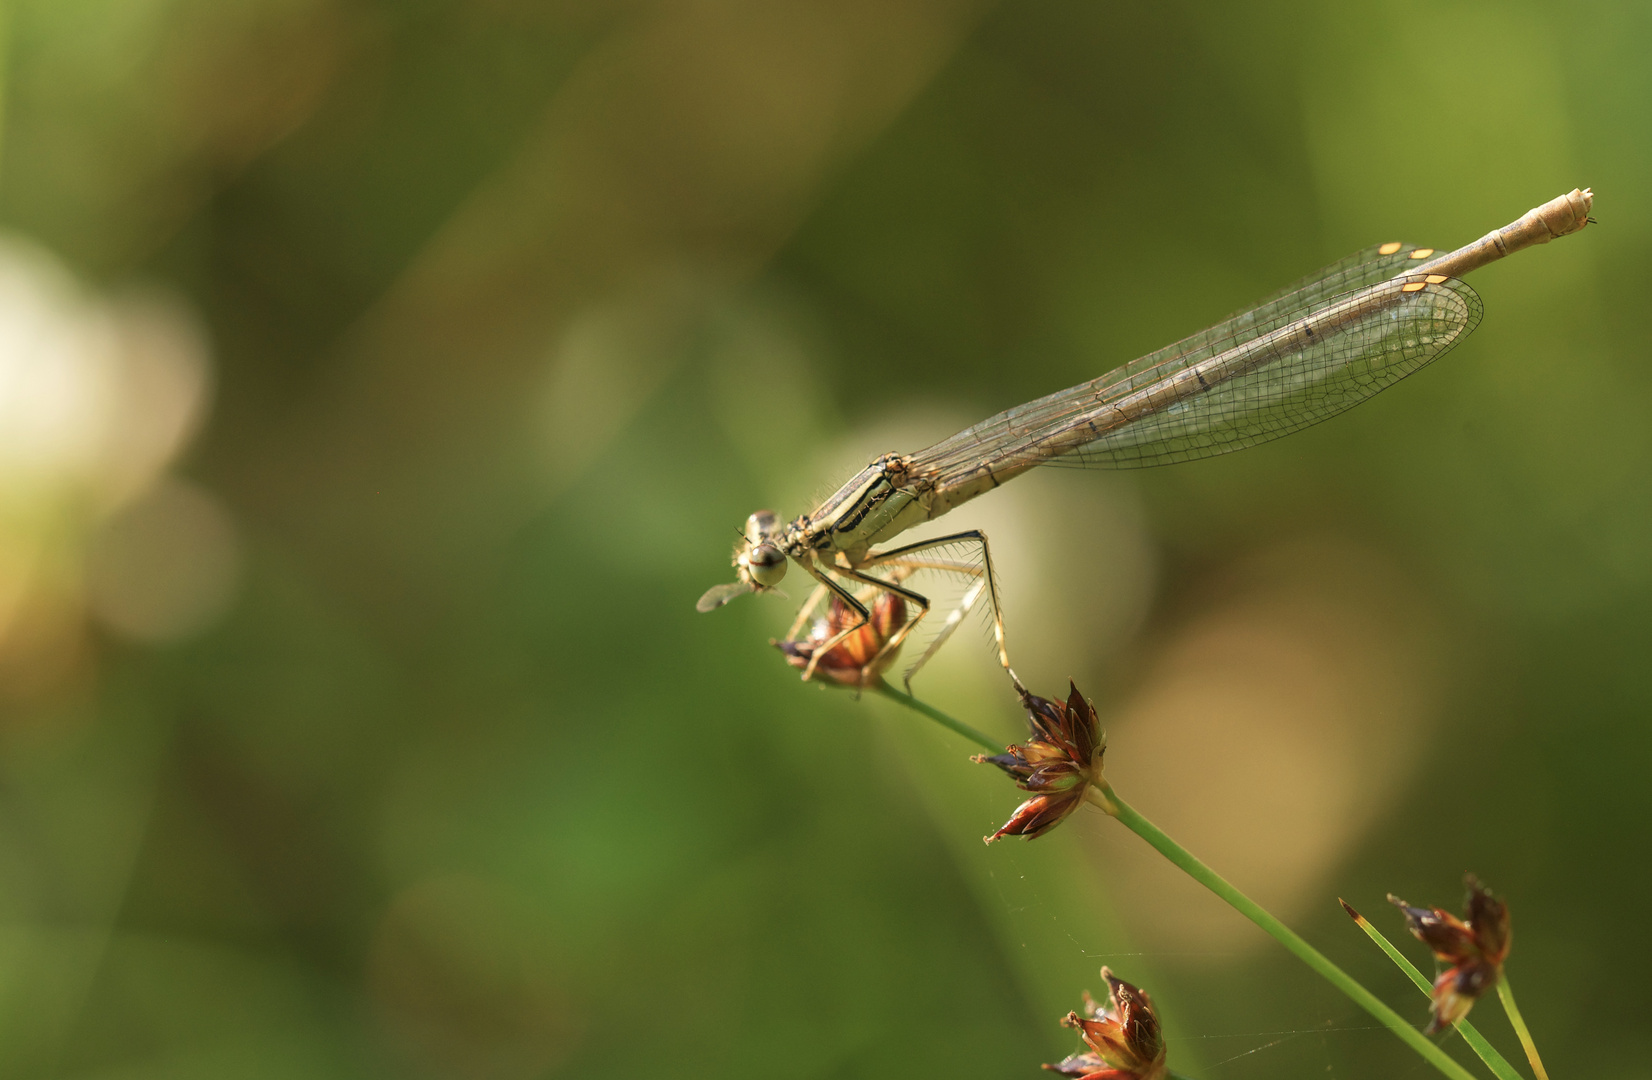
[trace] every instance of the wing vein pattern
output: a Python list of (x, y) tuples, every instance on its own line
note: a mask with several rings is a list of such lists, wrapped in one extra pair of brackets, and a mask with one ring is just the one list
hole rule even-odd
[[(1007, 410), (913, 455), (912, 466), (942, 490), (965, 483), (985, 470), (1010, 475), (1037, 464), (1097, 468), (1136, 468), (1204, 458), (1251, 446), (1305, 428), (1360, 403), (1444, 354), (1476, 326), (1483, 310), (1477, 294), (1455, 278), (1392, 295), (1379, 304), (1358, 307), (1320, 336), (1294, 334), (1285, 347), (1270, 347), (1248, 366), (1206, 383), (1197, 365), (1307, 318), (1418, 265), (1415, 247), (1404, 246), (1388, 255), (1370, 248), (1328, 267), (1216, 325), (1090, 381)], [(1075, 441), (1073, 430), (1124, 400), (1191, 371), (1201, 388), (1156, 411), (1105, 427), (1092, 442)]]

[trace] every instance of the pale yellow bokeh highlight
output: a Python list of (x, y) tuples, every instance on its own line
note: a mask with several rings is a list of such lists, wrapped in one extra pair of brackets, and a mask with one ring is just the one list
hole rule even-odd
[[(88, 291), (51, 253), (17, 237), (0, 237), (0, 692), (27, 693), (48, 686), (84, 658), (85, 557), (106, 522), (150, 491), (194, 435), (205, 413), (210, 383), (205, 340), (192, 314), (177, 301), (158, 294), (131, 293), (111, 300)], [(177, 612), (190, 608), (194, 620), (222, 608), (232, 576), (220, 572), (233, 561), (225, 516), (204, 493), (185, 501), (218, 521), (216, 555), (176, 544), (183, 532), (162, 544), (178, 571), (163, 580), (152, 576), (153, 565), (130, 565), (131, 580), (103, 579), (116, 592), (146, 591), (153, 602)]]
[[(1376, 550), (1338, 537), (1315, 537), (1291, 542), (1239, 563), (1206, 584), (1211, 598), (1171, 631), (1153, 651), (1139, 689), (1109, 722), (1108, 774), (1119, 792), (1184, 845), (1288, 923), (1335, 899), (1334, 871), (1375, 823), (1391, 817), (1436, 720), (1436, 628), (1420, 592)], [(1222, 953), (1266, 947), (1266, 938), (1162, 861), (1107, 830), (1095, 841), (1100, 868), (1144, 947), (1178, 953)]]
[(217, 620), (233, 599), (240, 571), (240, 552), (235, 527), (218, 500), (200, 487), (167, 477), (105, 524), (91, 547), (86, 567), (86, 592), (89, 608), (103, 625), (132, 640), (158, 644), (187, 638)]

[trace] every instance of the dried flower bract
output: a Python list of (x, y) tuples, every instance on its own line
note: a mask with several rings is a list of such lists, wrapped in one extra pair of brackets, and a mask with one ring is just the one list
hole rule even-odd
[(1083, 1012), (1070, 1012), (1062, 1021), (1063, 1026), (1078, 1029), (1089, 1050), (1069, 1057), (1058, 1064), (1044, 1064), (1044, 1069), (1081, 1080), (1161, 1080), (1169, 1075), (1165, 1066), (1166, 1049), (1159, 1023), (1147, 993), (1113, 975), (1105, 966), (1100, 972), (1109, 985), (1109, 1002), (1105, 1005), (1095, 1002), (1086, 992)]
[[(906, 623), (906, 602), (900, 595), (890, 592), (879, 593), (869, 608), (869, 620), (818, 658), (812, 678), (859, 690), (875, 683), (899, 655), (900, 646), (884, 649), (890, 639)], [(805, 672), (819, 647), (858, 621), (858, 616), (835, 596), (831, 600), (826, 617), (815, 621), (808, 638), (797, 641), (773, 641), (792, 666)]]
[(1412, 907), (1391, 893), (1387, 899), (1401, 909), (1412, 934), (1429, 946), (1438, 960), (1449, 965), (1436, 979), (1433, 989), (1432, 1019), (1427, 1031), (1431, 1036), (1465, 1017), (1475, 1001), (1499, 982), (1512, 939), (1507, 904), (1493, 896), (1471, 873), (1464, 878), (1467, 890), (1466, 921), (1438, 908)]
[(1052, 828), (1085, 802), (1090, 784), (1100, 782), (1105, 745), (1096, 711), (1071, 682), (1068, 701), (1044, 699), (1017, 686), (1023, 706), (1027, 709), (1032, 735), (1024, 744), (1008, 746), (1004, 755), (977, 755), (971, 760), (997, 765), (1013, 778), (1019, 787), (1034, 794), (1017, 808), (1007, 823), (985, 839), (989, 843), (1005, 835), (1022, 835), (1031, 840)]

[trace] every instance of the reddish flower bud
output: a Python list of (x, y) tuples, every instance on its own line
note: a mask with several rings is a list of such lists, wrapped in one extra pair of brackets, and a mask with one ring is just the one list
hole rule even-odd
[(1109, 1003), (1104, 1007), (1085, 993), (1083, 1013), (1071, 1011), (1062, 1021), (1063, 1026), (1078, 1029), (1090, 1051), (1070, 1056), (1058, 1064), (1044, 1064), (1044, 1069), (1081, 1080), (1161, 1080), (1169, 1075), (1165, 1066), (1166, 1050), (1160, 1026), (1147, 993), (1113, 975), (1105, 966), (1100, 973), (1109, 985)]
[[(814, 669), (814, 678), (858, 690), (875, 683), (899, 655), (900, 646), (881, 653), (888, 641), (906, 622), (906, 602), (898, 593), (882, 592), (869, 607), (869, 620), (821, 656)], [(774, 645), (784, 653), (789, 664), (801, 670), (806, 668), (819, 647), (858, 621), (859, 616), (834, 595), (831, 600), (826, 617), (816, 620), (807, 638), (797, 641), (773, 641)]]
[(1021, 804), (1003, 827), (984, 839), (989, 843), (1005, 835), (1022, 835), (1032, 840), (1055, 826), (1084, 802), (1090, 785), (1100, 781), (1105, 744), (1095, 710), (1070, 681), (1070, 698), (1065, 702), (1040, 698), (1017, 685), (1023, 706), (1027, 709), (1032, 735), (1024, 744), (1009, 746), (1001, 756), (976, 755), (972, 761), (997, 765), (1014, 779), (1018, 787), (1035, 795)]
[(1466, 1016), (1475, 1001), (1499, 982), (1512, 939), (1507, 904), (1493, 896), (1471, 873), (1464, 878), (1467, 891), (1466, 922), (1441, 909), (1413, 907), (1391, 894), (1387, 898), (1402, 910), (1411, 933), (1431, 948), (1437, 960), (1448, 965), (1433, 984), (1432, 1019), (1426, 1033), (1433, 1035)]

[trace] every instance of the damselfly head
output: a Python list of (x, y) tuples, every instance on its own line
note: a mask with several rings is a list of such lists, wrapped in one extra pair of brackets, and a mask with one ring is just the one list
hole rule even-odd
[(697, 601), (697, 610), (704, 612), (713, 610), (746, 593), (771, 590), (784, 579), (788, 559), (774, 539), (782, 527), (774, 511), (762, 510), (749, 516), (742, 539), (736, 546), (733, 561), (738, 573), (738, 581), (712, 587)]
[(744, 534), (746, 546), (754, 546), (772, 539), (780, 524), (777, 516), (773, 510), (760, 510), (750, 515), (745, 525)]
[(775, 512), (761, 509), (747, 519), (743, 543), (736, 550), (735, 565), (739, 570), (742, 581), (747, 581), (756, 589), (773, 588), (784, 578), (787, 566), (786, 556), (774, 542), (780, 524)]
[(763, 541), (742, 554), (742, 573), (749, 577), (753, 584), (761, 588), (773, 588), (784, 578), (787, 567), (787, 557), (773, 543)]

